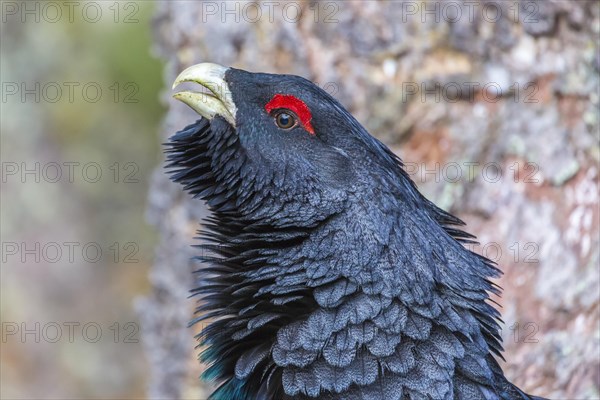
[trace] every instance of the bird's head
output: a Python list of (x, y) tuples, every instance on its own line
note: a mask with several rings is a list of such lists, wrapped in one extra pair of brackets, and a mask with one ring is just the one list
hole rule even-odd
[[(195, 293), (203, 296), (197, 321), (216, 318), (199, 336), (205, 349), (200, 358), (210, 364), (203, 377), (223, 382), (211, 399), (281, 398), (303, 394), (310, 398), (362, 398), (362, 387), (371, 387), (380, 399), (383, 387), (399, 399), (404, 386), (414, 389), (401, 375), (412, 368), (408, 375), (423, 374), (410, 352), (416, 343), (425, 343), (433, 332), (450, 336), (441, 342), (457, 340), (450, 332), (459, 331), (462, 337), (477, 340), (478, 349), (498, 349), (494, 308), (482, 302), (489, 297), (486, 291), (498, 293), (487, 278), (498, 275), (494, 265), (464, 249), (460, 243), (473, 237), (453, 227), (463, 221), (437, 208), (420, 194), (394, 154), (372, 136), (331, 96), (309, 81), (296, 76), (253, 73), (212, 64), (199, 64), (184, 70), (174, 83), (197, 82), (209, 92), (181, 91), (174, 96), (205, 117), (174, 135), (167, 146), (174, 179), (196, 196), (205, 199), (213, 212), (202, 232), (205, 265)], [(440, 366), (430, 357), (431, 347), (422, 348), (435, 367), (423, 362), (423, 370)], [(397, 380), (385, 380), (384, 369), (398, 374)], [(353, 396), (326, 397), (322, 394), (346, 392)]]
[[(194, 82), (205, 88), (205, 92), (183, 91), (174, 95), (210, 122), (211, 144), (206, 144), (206, 155), (211, 158), (211, 171), (231, 198), (237, 198), (237, 204), (228, 204), (241, 212), (280, 221), (313, 223), (335, 212), (350, 195), (361, 192), (381, 175), (379, 167), (386, 168), (396, 165), (393, 155), (381, 144), (369, 135), (364, 129), (333, 97), (313, 83), (299, 76), (247, 72), (210, 63), (203, 63), (187, 68), (176, 78), (173, 88), (184, 82)], [(243, 207), (245, 201), (251, 202), (251, 197), (271, 203), (260, 211), (250, 207)], [(224, 169), (238, 176), (218, 179), (217, 175)], [(193, 136), (185, 136), (190, 146), (194, 146)], [(193, 183), (189, 175), (187, 184)], [(210, 201), (211, 196), (201, 196)]]

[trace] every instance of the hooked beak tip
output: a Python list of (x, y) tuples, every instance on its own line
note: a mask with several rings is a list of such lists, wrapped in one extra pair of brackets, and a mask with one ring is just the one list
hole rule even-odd
[(177, 76), (172, 86), (173, 89), (183, 82), (194, 82), (199, 84), (208, 89), (212, 93), (197, 93), (186, 91), (180, 92), (173, 95), (174, 98), (183, 102), (189, 106), (201, 115), (209, 119), (213, 118), (216, 115), (220, 115), (235, 126), (236, 107), (233, 101), (232, 95), (228, 85), (225, 79), (225, 75), (229, 68), (213, 63), (202, 63), (188, 67)]

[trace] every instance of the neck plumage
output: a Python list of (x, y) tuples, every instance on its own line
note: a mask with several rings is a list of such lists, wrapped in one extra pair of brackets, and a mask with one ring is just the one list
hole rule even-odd
[[(197, 258), (207, 266), (201, 270), (195, 294), (202, 296), (196, 321), (212, 321), (199, 335), (200, 345), (205, 347), (200, 359), (209, 365), (202, 377), (222, 383), (211, 399), (322, 398), (322, 393), (341, 393), (339, 398), (346, 398), (356, 391), (413, 391), (439, 398), (445, 393), (467, 390), (499, 392), (494, 383), (502, 374), (491, 354), (500, 355), (498, 313), (487, 301), (490, 293), (500, 292), (488, 279), (498, 275), (498, 270), (486, 259), (466, 250), (461, 243), (472, 237), (455, 228), (461, 221), (439, 209), (422, 197), (398, 165), (398, 181), (386, 193), (374, 193), (375, 197), (350, 199), (348, 207), (309, 226), (284, 228), (246, 219), (237, 212), (225, 185), (234, 186), (239, 166), (235, 165), (215, 172), (215, 164), (226, 151), (235, 141), (226, 129), (213, 129), (204, 119), (174, 135), (169, 144), (169, 166), (174, 169), (173, 180), (181, 183), (193, 194), (206, 200), (213, 212), (202, 232), (204, 255)], [(393, 187), (399, 180), (419, 202), (400, 201)]]

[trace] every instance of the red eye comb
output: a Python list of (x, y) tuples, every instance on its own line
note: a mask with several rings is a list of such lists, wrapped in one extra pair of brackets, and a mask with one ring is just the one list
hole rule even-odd
[(314, 135), (314, 129), (311, 123), (312, 117), (311, 111), (303, 101), (292, 95), (287, 95), (277, 94), (265, 105), (265, 109), (269, 114), (272, 110), (281, 109), (287, 109), (295, 113), (298, 117), (302, 126), (312, 135)]

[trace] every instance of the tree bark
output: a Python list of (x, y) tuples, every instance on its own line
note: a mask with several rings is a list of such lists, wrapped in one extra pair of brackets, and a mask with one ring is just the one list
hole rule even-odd
[[(299, 74), (309, 78), (339, 99), (369, 131), (399, 153), (413, 179), (431, 200), (468, 221), (467, 231), (477, 235), (482, 245), (473, 248), (498, 261), (505, 274), (498, 283), (504, 287), (503, 307), (505, 356), (503, 367), (511, 380), (528, 392), (552, 398), (593, 398), (599, 395), (599, 234), (598, 185), (599, 137), (598, 95), (600, 3), (593, 1), (523, 1), (437, 2), (393, 1), (304, 2), (265, 4), (222, 2), (159, 2), (154, 23), (156, 51), (166, 62), (164, 99), (171, 106), (161, 130), (161, 141), (198, 117), (170, 98), (170, 86), (178, 72), (192, 64), (208, 61), (255, 71)], [(195, 359), (193, 329), (187, 328), (195, 302), (187, 297), (194, 281), (192, 274), (193, 237), (206, 208), (183, 193), (180, 186), (170, 182), (161, 165), (156, 171), (149, 197), (148, 217), (162, 235), (150, 277), (154, 290), (138, 304), (144, 327), (144, 342), (151, 368), (149, 398), (205, 398), (208, 392), (197, 379), (201, 367)]]

